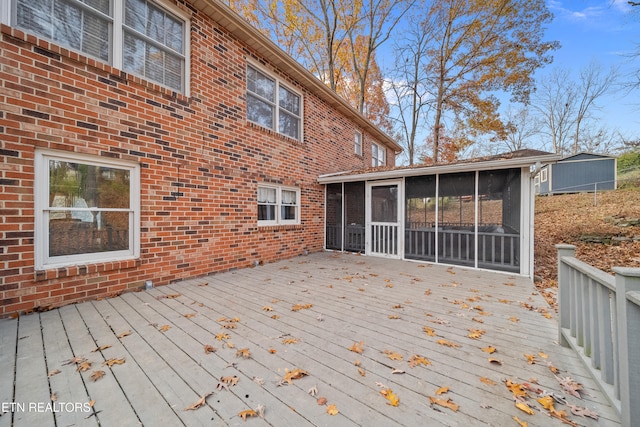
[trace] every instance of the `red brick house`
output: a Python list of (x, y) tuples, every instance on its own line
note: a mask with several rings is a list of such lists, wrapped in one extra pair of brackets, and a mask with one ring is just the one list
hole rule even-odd
[(5, 0), (0, 7), (0, 160), (0, 317), (141, 288), (148, 279), (156, 285), (323, 249), (325, 237), (325, 189), (318, 181), (318, 176), (382, 164), (392, 165), (399, 146), (287, 55), (218, 0)]

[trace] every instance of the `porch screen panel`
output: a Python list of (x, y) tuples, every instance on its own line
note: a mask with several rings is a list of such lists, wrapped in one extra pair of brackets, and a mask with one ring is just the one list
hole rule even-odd
[(345, 215), (343, 239), (343, 247), (345, 251), (365, 252), (365, 182), (349, 182), (344, 184), (344, 209)]
[(326, 191), (326, 229), (325, 244), (327, 249), (331, 249), (342, 250), (343, 222), (343, 207), (342, 186), (341, 182), (336, 184), (328, 184)]
[(479, 172), (478, 233), (478, 267), (518, 272), (520, 264), (520, 187), (521, 177), (519, 169), (507, 169), (509, 170), (483, 171)]
[(408, 177), (405, 182), (405, 258), (434, 261), (436, 252), (435, 226), (436, 218), (436, 175)]
[(446, 174), (440, 175), (439, 180), (438, 207), (438, 261), (444, 263), (471, 266), (475, 266), (475, 172), (464, 172), (466, 173)]

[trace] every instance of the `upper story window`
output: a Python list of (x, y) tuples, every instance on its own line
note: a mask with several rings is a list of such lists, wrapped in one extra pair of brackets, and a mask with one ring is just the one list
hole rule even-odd
[(250, 121), (300, 141), (302, 132), (302, 96), (285, 86), (277, 79), (265, 73), (250, 65), (247, 68), (247, 119)]
[(120, 161), (68, 153), (61, 153), (37, 150), (35, 161), (35, 239), (36, 269), (56, 268), (61, 266), (130, 259), (139, 256), (140, 189), (139, 166)]
[(258, 225), (265, 225), (294, 224), (300, 224), (300, 214), (299, 210), (300, 202), (300, 189), (275, 186), (258, 186)]
[(383, 166), (386, 164), (386, 151), (384, 147), (379, 145), (375, 143), (372, 143), (372, 167)]
[(547, 182), (548, 178), (548, 168), (545, 168), (541, 170), (541, 182)]
[(362, 133), (358, 131), (356, 131), (354, 135), (354, 150), (355, 154), (361, 156), (362, 154)]
[(12, 0), (16, 3), (11, 21), (19, 28), (112, 65), (127, 72), (140, 76), (176, 91), (186, 94), (188, 86), (189, 51), (189, 22), (187, 16), (173, 5), (164, 6), (150, 0)]

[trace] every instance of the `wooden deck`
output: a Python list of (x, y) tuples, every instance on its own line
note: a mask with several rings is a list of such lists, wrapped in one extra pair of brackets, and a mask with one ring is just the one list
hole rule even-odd
[[(195, 426), (199, 425), (344, 426), (471, 426), (476, 425), (517, 426), (514, 415), (531, 426), (562, 426), (536, 400), (536, 391), (528, 391), (533, 416), (515, 408), (513, 395), (503, 381), (508, 379), (564, 397), (568, 403), (588, 408), (599, 415), (599, 421), (571, 414), (569, 405), (555, 404), (556, 410), (565, 410), (572, 421), (581, 426), (618, 426), (620, 421), (572, 351), (557, 345), (557, 320), (545, 317), (547, 305), (527, 280), (507, 275), (346, 254), (321, 253), (106, 299), (0, 321), (0, 426)], [(563, 391), (558, 379), (570, 377), (585, 387), (582, 400)], [(282, 377), (297, 367), (309, 374), (286, 385)], [(239, 412), (264, 406), (264, 417), (241, 418)], [(79, 372), (76, 363), (64, 364), (76, 356), (92, 362), (87, 371)], [(460, 405), (457, 412), (430, 402), (430, 396)], [(380, 391), (390, 388), (400, 401), (393, 407)], [(424, 356), (431, 364), (409, 365), (412, 355)], [(204, 405), (195, 410), (184, 410), (211, 392)], [(467, 337), (474, 328), (487, 331), (476, 339)], [(124, 364), (103, 365), (105, 360), (124, 358)], [(105, 376), (93, 382), (90, 375), (102, 370)], [(362, 354), (348, 349), (362, 341)], [(556, 378), (547, 366), (549, 362), (560, 370)], [(334, 416), (326, 412), (332, 403), (339, 412)], [(480, 349), (491, 346), (498, 350), (490, 355)], [(437, 343), (440, 339), (460, 347), (451, 347)], [(251, 353), (247, 359), (238, 352), (244, 348)], [(435, 395), (440, 387), (449, 387), (446, 393)], [(217, 349), (206, 355), (206, 344)], [(536, 356), (530, 365), (525, 354)], [(423, 328), (433, 328), (433, 337)]]

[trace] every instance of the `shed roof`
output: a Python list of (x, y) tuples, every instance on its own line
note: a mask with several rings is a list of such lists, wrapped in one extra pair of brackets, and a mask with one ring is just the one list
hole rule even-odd
[(428, 165), (423, 164), (407, 166), (370, 168), (359, 170), (339, 172), (319, 176), (318, 182), (322, 184), (368, 180), (387, 179), (421, 175), (431, 175), (441, 173), (448, 173), (481, 170), (490, 170), (529, 166), (546, 163), (557, 162), (562, 156), (538, 150), (524, 149), (497, 155), (461, 160), (454, 163), (440, 163)]
[(192, 3), (194, 7), (200, 10), (258, 53), (276, 67), (298, 82), (333, 108), (340, 112), (370, 133), (380, 142), (392, 148), (396, 153), (400, 152), (404, 149), (388, 135), (376, 126), (363, 115), (348, 104), (348, 102), (338, 95), (319, 79), (291, 57), (260, 31), (252, 26), (226, 4), (219, 0), (193, 0)]
[(587, 152), (580, 152), (575, 154), (563, 157), (559, 162), (571, 161), (575, 160), (598, 159), (612, 159), (616, 157), (607, 154)]

